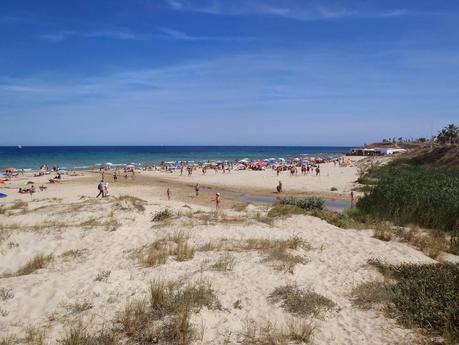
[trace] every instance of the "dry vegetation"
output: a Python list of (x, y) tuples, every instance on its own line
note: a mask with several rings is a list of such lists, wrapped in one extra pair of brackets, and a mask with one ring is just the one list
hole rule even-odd
[(186, 285), (180, 289), (180, 282), (174, 282), (152, 281), (150, 288), (149, 299), (134, 302), (128, 305), (119, 315), (116, 321), (116, 328), (131, 341), (139, 344), (160, 342), (184, 345), (190, 344), (197, 334), (190, 322), (190, 314), (199, 311), (203, 306), (212, 309), (221, 308), (218, 300), (213, 290), (208, 282), (200, 281), (196, 283)]
[(389, 317), (393, 317), (402, 325), (408, 327), (422, 327), (433, 334), (442, 336), (445, 344), (456, 344), (459, 340), (459, 264), (446, 263), (428, 264), (410, 264), (390, 265), (377, 260), (371, 260), (369, 263), (377, 268), (386, 277), (384, 282), (369, 282), (356, 287), (353, 291), (356, 303), (363, 308), (369, 308), (374, 307), (383, 310)]
[(239, 342), (243, 345), (286, 345), (294, 343), (295, 344), (309, 344), (312, 338), (314, 328), (311, 324), (301, 320), (292, 320), (288, 322), (287, 326), (281, 327), (276, 326), (269, 322), (261, 326), (252, 320), (247, 322), (247, 323), (245, 328), (241, 334), (242, 340)]
[(75, 259), (83, 256), (87, 251), (87, 249), (73, 249), (63, 252), (60, 256), (63, 258), (71, 258)]
[(154, 267), (160, 265), (165, 264), (170, 256), (175, 256), (176, 261), (186, 261), (192, 259), (195, 253), (195, 248), (187, 242), (188, 238), (184, 232), (177, 232), (164, 238), (157, 240), (147, 245), (140, 247), (132, 252), (131, 257), (136, 259), (145, 267)]
[(95, 305), (91, 302), (87, 300), (80, 301), (78, 301), (73, 303), (67, 304), (64, 306), (67, 311), (71, 313), (80, 313), (84, 311), (92, 309), (94, 306)]
[(235, 263), (235, 256), (229, 253), (225, 253), (218, 258), (217, 261), (210, 266), (210, 269), (216, 271), (224, 272), (233, 270)]
[(54, 259), (53, 255), (38, 254), (34, 258), (30, 260), (23, 266), (14, 273), (8, 273), (3, 275), (2, 277), (10, 277), (26, 275), (30, 274), (40, 269), (46, 268), (49, 263)]
[(134, 210), (140, 212), (146, 211), (145, 210), (145, 205), (147, 202), (137, 197), (132, 196), (128, 195), (123, 195), (116, 198), (115, 197), (114, 203), (114, 207), (121, 210), (129, 211)]
[(321, 312), (335, 306), (335, 303), (327, 298), (312, 291), (304, 290), (299, 289), (297, 286), (291, 285), (285, 285), (287, 286), (278, 287), (269, 295), (268, 300), (273, 303), (281, 303), (281, 306), (288, 312), (297, 316), (306, 317), (316, 316)]
[(174, 216), (172, 211), (168, 210), (170, 209), (165, 209), (160, 211), (159, 211), (154, 214), (151, 220), (153, 222), (164, 222), (169, 220)]
[(105, 270), (98, 273), (95, 279), (95, 281), (103, 282), (107, 282), (111, 274), (111, 271), (107, 270)]
[(5, 301), (14, 298), (13, 290), (12, 289), (4, 288), (0, 288), (0, 301)]

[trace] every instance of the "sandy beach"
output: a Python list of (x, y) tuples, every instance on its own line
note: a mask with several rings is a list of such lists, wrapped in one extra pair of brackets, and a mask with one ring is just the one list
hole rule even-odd
[[(265, 194), (272, 193), (277, 182), (281, 179), (288, 194), (336, 194), (338, 198), (347, 196), (354, 185), (358, 172), (357, 166), (342, 168), (325, 163), (320, 176), (291, 176), (285, 171), (279, 178), (274, 171), (235, 171), (223, 174), (210, 171), (204, 177), (199, 171), (190, 176), (158, 172), (139, 172), (135, 177), (121, 178), (114, 184), (108, 176), (110, 197), (95, 199), (100, 174), (88, 171), (77, 177), (64, 176), (62, 184), (46, 184), (48, 177), (19, 176), (1, 190), (10, 196), (1, 202), (5, 212), (0, 215), (0, 286), (2, 290), (0, 325), (0, 335), (4, 337), (14, 335), (19, 339), (25, 339), (26, 330), (31, 327), (44, 331), (46, 344), (55, 344), (75, 323), (82, 323), (89, 332), (111, 325), (125, 306), (146, 296), (151, 282), (157, 279), (187, 283), (205, 280), (212, 286), (221, 307), (214, 309), (205, 307), (192, 314), (191, 322), (200, 332), (195, 344), (239, 344), (247, 324), (285, 326), (292, 320), (300, 319), (267, 298), (275, 289), (288, 284), (319, 294), (332, 302), (331, 308), (302, 319), (314, 327), (311, 344), (413, 344), (418, 335), (414, 330), (404, 329), (379, 311), (361, 309), (355, 306), (352, 289), (364, 282), (384, 279), (376, 269), (367, 264), (368, 259), (378, 258), (390, 263), (414, 262), (426, 263), (435, 261), (407, 244), (396, 241), (384, 242), (372, 237), (372, 230), (343, 230), (314, 217), (302, 215), (276, 219), (271, 224), (263, 221), (268, 205), (251, 204), (241, 210), (234, 209), (241, 201), (223, 194), (222, 209), (214, 213), (213, 190), (204, 190), (196, 197), (192, 186), (196, 183), (208, 187)], [(196, 251), (187, 261), (170, 254), (163, 264), (148, 267), (134, 254), (152, 242), (179, 237)], [(305, 245), (287, 251), (299, 258), (298, 262), (286, 268), (267, 258), (267, 251), (240, 245), (255, 239), (270, 241), (287, 240), (295, 237)], [(49, 256), (44, 267), (28, 274), (16, 274), (36, 255)], [(16, 192), (28, 180), (48, 186), (47, 190), (30, 195)], [(224, 255), (231, 255), (231, 269), (220, 271), (213, 268)], [(153, 217), (167, 208), (172, 215), (167, 221), (152, 221)], [(169, 201), (164, 190), (171, 187), (172, 197)], [(331, 187), (337, 188), (337, 192), (330, 192)]]

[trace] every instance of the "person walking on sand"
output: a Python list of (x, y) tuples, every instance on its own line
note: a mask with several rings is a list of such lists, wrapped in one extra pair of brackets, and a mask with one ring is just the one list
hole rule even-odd
[(278, 193), (281, 193), (282, 191), (282, 183), (280, 180), (276, 188)]
[(216, 193), (215, 203), (216, 207), (217, 212), (218, 211), (220, 207), (221, 200), (220, 193)]
[(95, 197), (98, 198), (100, 196), (104, 197), (104, 182), (102, 179), (98, 185), (99, 194)]
[(169, 189), (168, 187), (166, 192), (168, 200), (170, 200), (171, 196), (171, 194), (170, 187)]
[(103, 185), (103, 197), (105, 197), (109, 195), (108, 188), (108, 182), (105, 182)]
[(114, 183), (116, 183), (118, 178), (116, 170), (115, 169), (113, 177), (114, 181)]
[(318, 165), (315, 170), (316, 172), (316, 176), (319, 176), (320, 174), (320, 168)]
[(199, 195), (199, 190), (200, 188), (199, 183), (196, 183), (195, 188), (195, 194), (197, 198)]

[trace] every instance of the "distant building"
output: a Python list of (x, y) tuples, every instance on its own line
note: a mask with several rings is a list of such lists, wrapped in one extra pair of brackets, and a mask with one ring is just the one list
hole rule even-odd
[(380, 147), (382, 148), (355, 148), (351, 150), (350, 155), (359, 156), (381, 156), (392, 155), (406, 152), (408, 150), (404, 149), (396, 148), (384, 147)]
[(407, 151), (406, 149), (396, 148), (390, 148), (384, 147), (382, 148), (376, 148), (374, 149), (377, 154), (380, 155), (392, 155), (406, 152)]

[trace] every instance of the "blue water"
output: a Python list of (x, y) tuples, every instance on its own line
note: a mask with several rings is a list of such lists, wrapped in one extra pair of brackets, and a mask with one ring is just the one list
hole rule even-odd
[(251, 159), (280, 158), (296, 157), (302, 154), (331, 156), (351, 150), (351, 147), (301, 147), (291, 146), (287, 147), (275, 146), (86, 146), (67, 146), (63, 147), (55, 146), (49, 147), (42, 146), (38, 147), (0, 147), (0, 170), (10, 166), (18, 169), (31, 169), (36, 170), (43, 164), (50, 166), (57, 165), (64, 169), (84, 169), (101, 166), (109, 163), (121, 166), (132, 163), (139, 165), (157, 164), (162, 161), (176, 161), (180, 160), (189, 161), (228, 160), (247, 158)]

